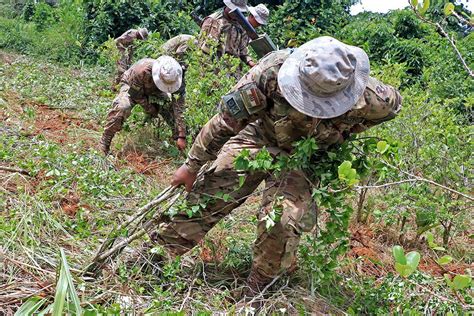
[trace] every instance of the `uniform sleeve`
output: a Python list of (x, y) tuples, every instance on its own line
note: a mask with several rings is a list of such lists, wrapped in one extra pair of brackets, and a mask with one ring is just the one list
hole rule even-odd
[(244, 37), (241, 42), (241, 45), (239, 49), (240, 53), (240, 58), (244, 63), (248, 65), (250, 61), (252, 61), (254, 60), (250, 57), (248, 47), (249, 40), (248, 36), (244, 36)]
[(133, 43), (133, 41), (139, 37), (139, 31), (135, 29), (131, 29), (127, 31), (115, 40), (116, 44), (119, 46), (126, 47)]
[(266, 107), (266, 96), (259, 87), (261, 79), (259, 67), (254, 67), (241, 79), (233, 89), (231, 93), (237, 92), (252, 86), (251, 94), (253, 97), (251, 102), (245, 105), (244, 112), (247, 114), (243, 116), (233, 114), (231, 109), (222, 101), (219, 106), (220, 112), (213, 117), (201, 130), (188, 154), (186, 164), (192, 172), (197, 173), (202, 166), (208, 161), (215, 160), (219, 151), (230, 138), (236, 135), (250, 123), (262, 116)]
[(185, 136), (186, 134), (186, 127), (183, 112), (184, 114), (185, 96), (184, 94), (181, 94), (176, 97), (177, 96), (171, 96), (173, 97), (172, 106), (175, 125), (174, 130), (175, 128), (175, 137)]
[(350, 132), (359, 133), (383, 122), (391, 120), (397, 116), (401, 110), (402, 106), (402, 97), (396, 89), (388, 85), (383, 84), (376, 79), (371, 77), (364, 93), (360, 100), (359, 100), (351, 114), (352, 115), (363, 118), (363, 122), (354, 126)]
[(148, 103), (148, 100), (145, 94), (144, 85), (143, 83), (145, 79), (145, 65), (139, 62), (135, 64), (125, 72), (121, 80), (127, 82), (130, 87), (130, 94), (133, 99), (138, 101), (141, 103)]

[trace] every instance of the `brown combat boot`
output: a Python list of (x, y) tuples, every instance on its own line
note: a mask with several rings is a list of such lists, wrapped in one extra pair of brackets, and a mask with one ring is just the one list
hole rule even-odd
[(262, 307), (264, 298), (262, 293), (266, 286), (272, 282), (274, 278), (267, 277), (252, 269), (246, 281), (246, 285), (241, 294), (240, 300), (238, 304), (236, 304), (235, 311), (238, 314), (246, 314), (250, 309), (253, 313), (257, 313), (260, 308)]

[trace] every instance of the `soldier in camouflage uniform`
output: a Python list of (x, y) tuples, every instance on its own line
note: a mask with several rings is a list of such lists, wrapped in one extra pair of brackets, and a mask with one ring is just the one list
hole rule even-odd
[[(106, 124), (102, 137), (99, 144), (100, 150), (106, 154), (109, 152), (112, 139), (116, 133), (122, 129), (124, 121), (130, 116), (132, 108), (136, 104), (140, 104), (148, 115), (155, 118), (159, 113), (174, 130), (173, 135), (177, 142), (177, 146), (180, 150), (184, 150), (186, 146), (186, 131), (183, 117), (184, 105), (184, 86), (182, 78), (183, 68), (176, 60), (169, 56), (164, 55), (157, 59), (145, 58), (140, 60), (124, 73), (121, 82), (120, 92), (113, 102), (113, 106), (107, 117)], [(171, 94), (178, 92), (178, 97)]]
[[(208, 42), (210, 40), (218, 43), (217, 50), (217, 56), (219, 57), (224, 54), (228, 54), (237, 58), (240, 58), (242, 62), (251, 67), (255, 66), (255, 63), (249, 55), (248, 46), (250, 39), (246, 32), (238, 22), (229, 14), (233, 9), (238, 8), (243, 12), (248, 12), (247, 1), (245, 0), (224, 0), (226, 7), (205, 18), (203, 21), (199, 38), (199, 46), (205, 53), (209, 53), (211, 49)], [(257, 23), (254, 27), (261, 25)]]
[(113, 84), (114, 88), (120, 83), (121, 78), (124, 73), (130, 66), (133, 58), (134, 48), (133, 44), (137, 40), (146, 40), (148, 37), (148, 30), (145, 28), (141, 28), (137, 29), (131, 29), (127, 31), (120, 36), (115, 41), (116, 46), (119, 51), (120, 55), (119, 59), (117, 62), (117, 68), (116, 73)]
[[(184, 164), (175, 173), (172, 184), (176, 186), (185, 185), (189, 193), (188, 204), (197, 204), (220, 193), (229, 194), (230, 199), (213, 201), (201, 209), (199, 216), (192, 218), (183, 213), (161, 221), (152, 239), (165, 246), (170, 253), (177, 255), (185, 253), (197, 245), (210, 229), (246, 200), (261, 183), (265, 181), (262, 205), (258, 213), (257, 238), (255, 242), (252, 269), (247, 281), (246, 295), (253, 296), (273, 279), (295, 265), (297, 248), (302, 233), (311, 231), (316, 223), (315, 212), (311, 210), (312, 203), (311, 188), (304, 173), (299, 170), (289, 171), (277, 178), (264, 172), (244, 172), (234, 170), (234, 160), (244, 148), (254, 155), (264, 147), (274, 156), (291, 154), (296, 141), (311, 137), (315, 139), (319, 148), (323, 150), (340, 145), (353, 133), (359, 133), (373, 126), (394, 118), (400, 112), (402, 99), (398, 91), (369, 76), (369, 59), (362, 49), (344, 44), (331, 37), (319, 37), (294, 50), (286, 49), (270, 53), (244, 76), (220, 104), (220, 112), (205, 125), (197, 137)], [(270, 229), (266, 229), (264, 218), (276, 204), (282, 207), (281, 220)], [(239, 179), (242, 175), (246, 178), (244, 184), (239, 186)]]

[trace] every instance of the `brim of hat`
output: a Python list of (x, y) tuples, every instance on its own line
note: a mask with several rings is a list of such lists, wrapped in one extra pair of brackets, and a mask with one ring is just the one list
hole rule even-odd
[(263, 21), (256, 11), (254, 7), (248, 7), (248, 10), (249, 12), (255, 19), (260, 25), (266, 25), (267, 23), (267, 21)]
[(166, 57), (170, 57), (168, 56), (160, 56), (154, 63), (152, 69), (152, 74), (153, 80), (156, 86), (162, 91), (168, 93), (173, 93), (177, 91), (178, 91), (182, 84), (182, 77), (179, 78), (179, 80), (173, 83), (167, 83), (162, 80), (161, 81), (160, 75), (161, 69), (164, 64), (166, 61)]
[(146, 39), (148, 37), (149, 33), (148, 31), (144, 29), (140, 29), (139, 32), (139, 33), (142, 38), (142, 39)]
[(333, 118), (341, 115), (349, 111), (357, 102), (363, 94), (369, 79), (370, 68), (369, 59), (366, 53), (360, 48), (344, 44), (350, 52), (356, 56), (357, 64), (355, 70), (354, 82), (343, 90), (335, 94), (328, 97), (324, 97), (316, 95), (302, 84), (299, 78), (299, 69), (301, 60), (304, 59), (307, 52), (321, 45), (322, 41), (327, 41), (333, 38), (321, 37), (308, 42), (296, 49), (287, 59), (280, 68), (278, 75), (278, 84), (283, 95), (290, 105), (300, 112), (315, 118)]
[(243, 12), (247, 12), (248, 10), (248, 6), (238, 6), (231, 2), (231, 0), (224, 0), (224, 4), (228, 7), (229, 7), (230, 10), (235, 10), (233, 9), (238, 8)]

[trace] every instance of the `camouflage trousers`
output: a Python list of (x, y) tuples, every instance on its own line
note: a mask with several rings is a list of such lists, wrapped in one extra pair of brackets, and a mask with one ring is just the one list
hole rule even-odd
[[(255, 191), (262, 181), (265, 181), (262, 202), (258, 212), (257, 238), (254, 244), (252, 271), (257, 272), (264, 277), (271, 278), (283, 273), (296, 264), (296, 254), (301, 234), (312, 230), (316, 221), (316, 210), (311, 198), (310, 186), (302, 172), (298, 171), (292, 171), (278, 178), (263, 172), (242, 173), (234, 170), (234, 160), (241, 150), (248, 149), (253, 156), (265, 146), (274, 155), (283, 153), (278, 147), (273, 147), (255, 136), (260, 134), (258, 124), (251, 124), (238, 135), (227, 142), (212, 165), (202, 170), (188, 198), (188, 205), (197, 204), (207, 197), (213, 197), (221, 193), (228, 194), (231, 199), (215, 199), (202, 210), (199, 217), (190, 218), (185, 214), (178, 214), (159, 223), (157, 231), (151, 235), (152, 239), (165, 247), (172, 255), (181, 255), (196, 246), (209, 230), (241, 204)], [(264, 218), (272, 209), (277, 207), (282, 211), (281, 220), (267, 230)], [(243, 185), (239, 187), (239, 179), (242, 175), (246, 177)]]
[[(173, 136), (176, 137), (178, 132), (175, 122), (172, 106), (172, 102), (179, 102), (183, 104), (185, 101), (183, 92), (177, 100), (171, 101), (166, 101), (167, 105), (163, 104), (158, 105), (156, 104), (151, 104), (145, 99), (139, 99), (137, 100), (131, 97), (129, 93), (130, 87), (126, 84), (122, 84), (119, 92), (112, 105), (112, 109), (108, 113), (104, 130), (103, 135), (111, 138), (123, 128), (123, 124), (130, 115), (133, 108), (136, 104), (140, 104), (146, 114), (152, 117), (157, 117), (159, 114), (173, 130)], [(184, 84), (182, 89), (184, 92)]]

